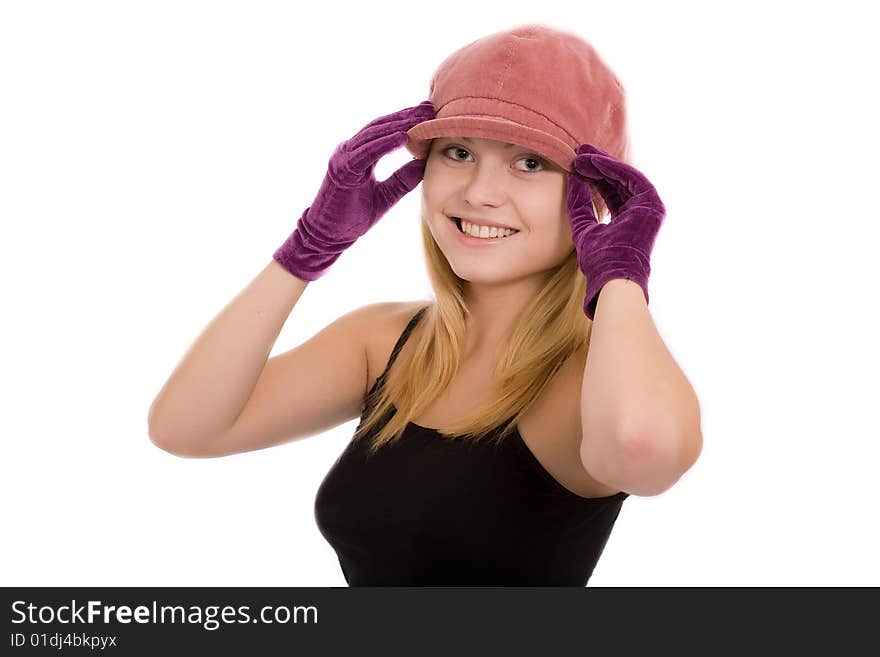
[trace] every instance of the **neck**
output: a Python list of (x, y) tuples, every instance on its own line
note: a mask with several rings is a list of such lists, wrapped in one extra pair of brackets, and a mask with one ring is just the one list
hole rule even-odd
[(538, 293), (548, 281), (549, 274), (543, 272), (534, 276), (496, 284), (465, 282), (463, 288), (463, 294), (469, 313), (466, 324), (465, 357), (472, 354), (493, 353), (502, 343), (506, 342), (514, 323), (525, 307)]

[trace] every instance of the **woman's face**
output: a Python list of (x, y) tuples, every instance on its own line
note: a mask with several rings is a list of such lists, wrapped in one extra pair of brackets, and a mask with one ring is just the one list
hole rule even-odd
[[(434, 238), (456, 275), (467, 281), (497, 283), (521, 278), (558, 267), (574, 248), (566, 203), (567, 171), (521, 146), (483, 138), (442, 137), (434, 139), (428, 154), (422, 185), (423, 215)], [(472, 217), (477, 224), (501, 224), (518, 230), (515, 234), (501, 239), (481, 240), (464, 236), (452, 217)]]

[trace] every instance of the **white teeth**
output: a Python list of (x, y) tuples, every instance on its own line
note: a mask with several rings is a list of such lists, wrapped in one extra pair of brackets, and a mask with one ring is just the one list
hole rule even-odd
[(496, 227), (479, 226), (460, 219), (462, 232), (463, 232), (473, 237), (484, 238), (492, 238), (500, 236), (506, 237), (518, 231), (510, 229), (500, 229)]

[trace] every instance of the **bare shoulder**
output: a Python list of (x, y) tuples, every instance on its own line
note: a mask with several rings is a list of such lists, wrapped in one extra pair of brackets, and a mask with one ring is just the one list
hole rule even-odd
[[(379, 302), (363, 307), (369, 309), (364, 318), (368, 326), (364, 326), (374, 334), (394, 334), (394, 342), (411, 319), (421, 308), (432, 304), (430, 300), (418, 301)], [(384, 341), (381, 337), (379, 343)]]
[(367, 393), (384, 370), (396, 342), (413, 316), (423, 307), (433, 304), (430, 300), (417, 301), (383, 302), (371, 304), (370, 311), (365, 317), (363, 328), (365, 337), (365, 346), (367, 354)]

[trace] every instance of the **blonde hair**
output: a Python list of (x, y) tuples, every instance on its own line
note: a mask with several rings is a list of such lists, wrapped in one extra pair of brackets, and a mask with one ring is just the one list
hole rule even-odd
[[(497, 396), (441, 433), (445, 439), (482, 441), (503, 423), (495, 441), (498, 445), (512, 433), (517, 423), (569, 357), (584, 347), (589, 348), (592, 324), (583, 311), (587, 280), (578, 266), (576, 252), (572, 251), (561, 264), (549, 273), (548, 281), (528, 303), (513, 324), (492, 375), (499, 388)], [(393, 408), (397, 410), (378, 431), (369, 448), (370, 456), (392, 440), (399, 440), (405, 428), (441, 395), (456, 374), (463, 346), (468, 312), (463, 296), (463, 280), (454, 273), (422, 216), (421, 227), (422, 243), (430, 280), (436, 299), (420, 318), (419, 325), (424, 330), (414, 332), (386, 374), (385, 380), (365, 401), (366, 415), (358, 426), (353, 439), (360, 440), (384, 420)], [(595, 199), (599, 197), (591, 183), (595, 216), (602, 218)]]

